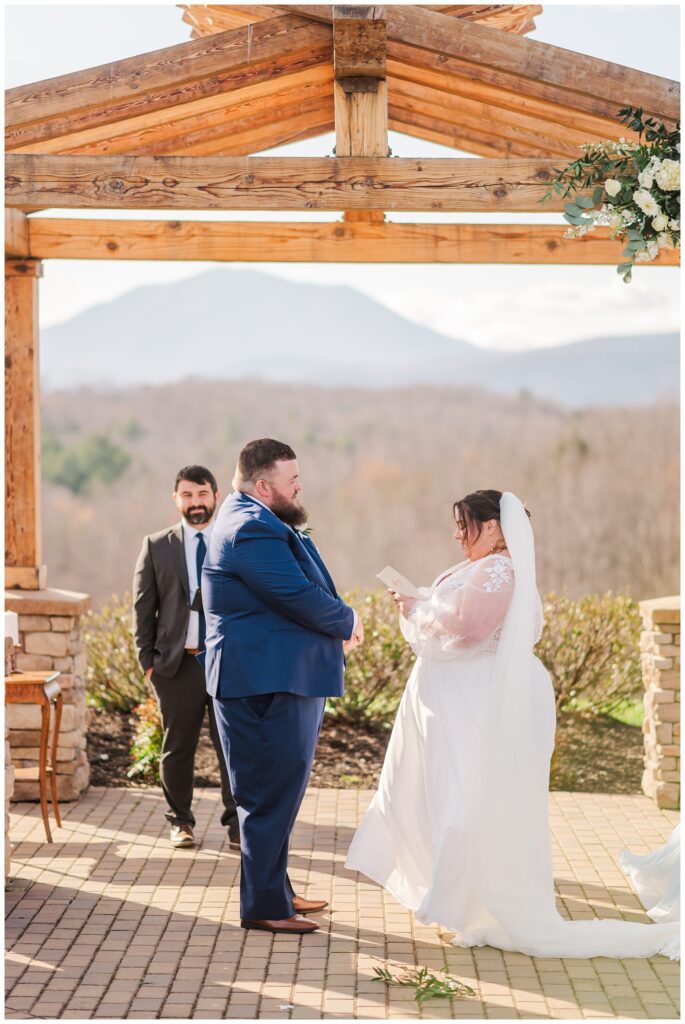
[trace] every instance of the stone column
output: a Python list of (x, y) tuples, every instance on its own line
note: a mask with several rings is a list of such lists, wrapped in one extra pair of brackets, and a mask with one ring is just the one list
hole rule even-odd
[[(83, 649), (82, 632), (82, 616), (90, 607), (89, 595), (61, 590), (47, 589), (43, 590), (15, 590), (6, 592), (6, 609), (18, 612), (21, 653), (16, 655), (16, 670), (59, 670), (64, 703), (57, 757), (57, 788), (59, 801), (73, 801), (88, 787), (90, 773), (86, 750), (86, 713), (85, 680), (86, 657)], [(12, 760), (15, 767), (37, 766), (40, 725), (40, 708), (32, 705), (11, 705), (6, 708)], [(39, 800), (38, 782), (16, 781), (12, 800)]]
[(641, 602), (640, 608), (643, 624), (641, 636), (641, 659), (644, 690), (645, 716), (643, 726), (645, 753), (645, 767), (642, 780), (642, 790), (662, 808), (677, 809), (680, 803), (680, 596), (674, 596)]

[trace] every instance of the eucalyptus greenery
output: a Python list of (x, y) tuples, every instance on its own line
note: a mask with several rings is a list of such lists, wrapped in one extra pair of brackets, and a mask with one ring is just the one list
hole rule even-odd
[(414, 998), (418, 1003), (433, 998), (461, 998), (475, 995), (475, 991), (465, 984), (449, 977), (447, 967), (442, 968), (437, 975), (430, 972), (427, 967), (419, 967), (415, 968), (403, 967), (401, 973), (394, 975), (386, 968), (375, 967), (374, 972), (376, 976), (373, 980), (383, 982), (388, 985), (395, 984), (415, 989)]
[(564, 206), (564, 218), (571, 226), (564, 237), (578, 238), (599, 226), (609, 226), (611, 237), (626, 242), (617, 271), (625, 283), (631, 282), (633, 264), (654, 260), (661, 248), (680, 248), (680, 123), (671, 131), (664, 124), (645, 116), (642, 108), (625, 107), (618, 112), (618, 120), (638, 135), (638, 142), (621, 138), (618, 142), (606, 141), (581, 146), (582, 156), (562, 169), (554, 169), (556, 175), (542, 201), (548, 201), (555, 195), (575, 198)]

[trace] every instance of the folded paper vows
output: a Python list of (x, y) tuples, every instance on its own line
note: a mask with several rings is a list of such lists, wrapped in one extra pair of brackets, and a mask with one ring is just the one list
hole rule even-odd
[(381, 572), (377, 574), (377, 578), (381, 580), (389, 589), (406, 596), (415, 597), (419, 596), (417, 588), (401, 574), (388, 564)]

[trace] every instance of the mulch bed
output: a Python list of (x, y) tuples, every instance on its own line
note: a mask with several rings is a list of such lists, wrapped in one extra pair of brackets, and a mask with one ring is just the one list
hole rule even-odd
[[(605, 716), (595, 717), (576, 713), (560, 716), (555, 754), (553, 759), (551, 788), (556, 790), (626, 794), (639, 792), (643, 765), (642, 733), (639, 728), (625, 725)], [(374, 788), (377, 783), (390, 731), (369, 732), (326, 714), (311, 777), (311, 785), (324, 788)], [(128, 779), (126, 773), (131, 764), (129, 752), (134, 728), (134, 719), (131, 715), (88, 709), (88, 755), (91, 765), (91, 784), (103, 786), (142, 786), (147, 784)], [(196, 785), (201, 786), (219, 786), (219, 776), (215, 753), (205, 721), (196, 757)]]

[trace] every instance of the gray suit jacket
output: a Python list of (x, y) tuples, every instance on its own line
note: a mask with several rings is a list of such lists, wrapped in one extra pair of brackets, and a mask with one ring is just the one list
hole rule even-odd
[(189, 582), (183, 541), (182, 524), (145, 536), (135, 569), (133, 583), (133, 627), (139, 661), (144, 671), (152, 667), (157, 675), (169, 678), (174, 676), (179, 669), (184, 653), (190, 610)]

